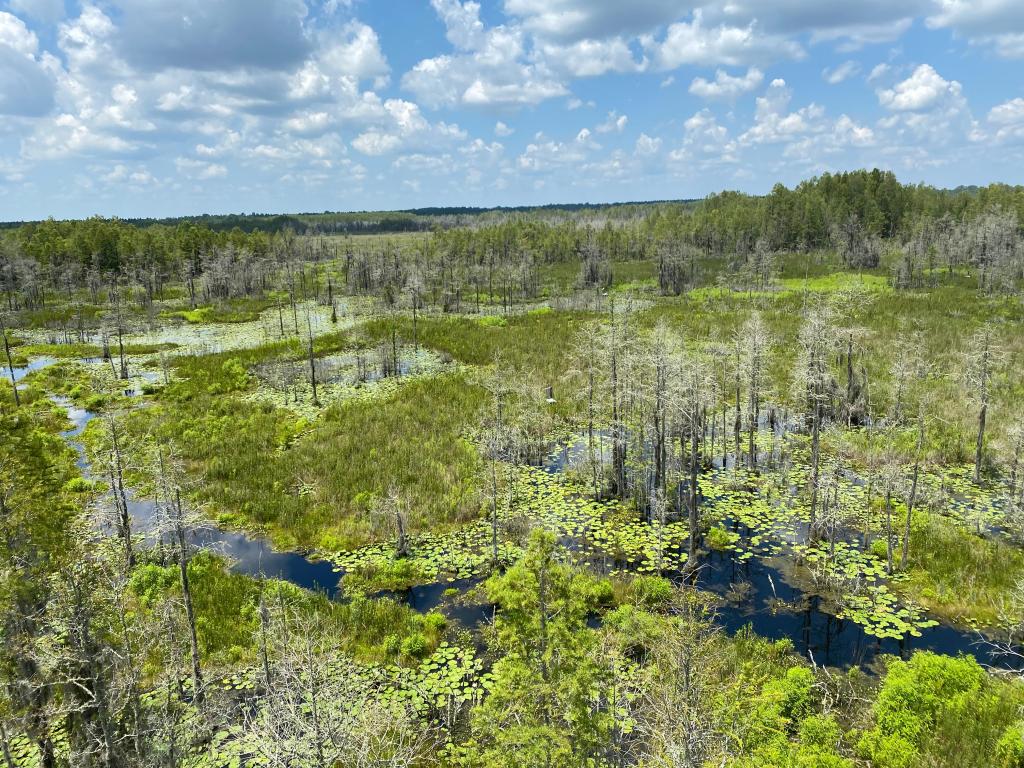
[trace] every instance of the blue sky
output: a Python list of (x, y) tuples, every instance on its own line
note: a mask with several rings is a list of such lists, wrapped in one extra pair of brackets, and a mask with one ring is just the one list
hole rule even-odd
[(902, 180), (946, 185), (1024, 182), (1024, 1), (1012, 0), (585, 0), (156, 0), (0, 0), (0, 220), (93, 215), (156, 216), (202, 213), (385, 209), (440, 205), (505, 205), (698, 197), (723, 188), (759, 193), (827, 171), (876, 166), (894, 170)]

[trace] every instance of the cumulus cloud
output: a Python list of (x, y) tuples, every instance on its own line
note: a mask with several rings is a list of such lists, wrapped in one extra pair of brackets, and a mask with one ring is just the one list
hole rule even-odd
[(805, 54), (799, 43), (781, 36), (760, 34), (755, 20), (743, 26), (732, 26), (724, 24), (706, 26), (702, 12), (698, 10), (693, 13), (692, 20), (674, 23), (668, 27), (664, 37), (659, 40), (649, 39), (648, 50), (656, 67), (665, 70), (675, 69), (683, 65), (714, 65), (741, 66), (787, 58), (794, 59), (802, 58)]
[(999, 104), (990, 110), (987, 117), (989, 123), (995, 127), (995, 140), (1000, 142), (1010, 140), (1024, 140), (1024, 98), (1018, 97)]
[(54, 84), (47, 69), (48, 62), (38, 55), (39, 44), (37, 36), (17, 17), (10, 13), (0, 12), (0, 98), (0, 114), (26, 116), (38, 116), (48, 113), (54, 104)]
[[(449, 37), (458, 40), (466, 49), (454, 54), (446, 54), (422, 60), (402, 77), (402, 86), (431, 108), (460, 105), (505, 107), (536, 104), (548, 99), (565, 95), (569, 92), (563, 82), (541, 64), (527, 61), (524, 34), (521, 29), (501, 25), (471, 36), (464, 33), (468, 17), (478, 20), (479, 6), (473, 2), (461, 3), (456, 0), (434, 3), (449, 31)], [(453, 12), (454, 5), (462, 9), (457, 13)], [(457, 32), (452, 32), (452, 25), (457, 25)]]
[(636, 142), (634, 151), (636, 155), (643, 157), (651, 157), (659, 153), (663, 143), (661, 138), (651, 137), (645, 133), (641, 133)]
[(731, 76), (723, 70), (717, 70), (714, 81), (709, 81), (699, 76), (693, 80), (689, 88), (689, 92), (706, 99), (735, 98), (758, 87), (763, 80), (764, 76), (762, 70), (750, 67), (744, 76)]
[(580, 130), (574, 140), (563, 142), (553, 140), (541, 133), (537, 134), (534, 139), (516, 160), (516, 167), (521, 171), (532, 174), (545, 173), (556, 169), (578, 165), (586, 161), (592, 152), (600, 149), (600, 145), (595, 142), (590, 131), (585, 128)]
[(955, 81), (948, 81), (941, 77), (933, 67), (927, 64), (919, 65), (910, 77), (896, 84), (891, 88), (879, 90), (878, 97), (881, 104), (894, 111), (918, 111), (928, 109), (947, 99), (961, 99), (961, 84)]
[[(988, 44), (997, 55), (1014, 56), (1021, 27), (1018, 3), (1001, 0), (869, 0), (843, 5), (799, 0), (503, 0), (493, 8), (477, 0), (429, 0), (444, 38), (440, 50), (418, 48), (415, 67), (394, 74), (383, 49), (397, 38), (358, 19), (366, 5), (349, 0), (260, 0), (262, 17), (241, 0), (161, 2), (138, 0), (32, 0), (6, 0), (0, 19), (0, 109), (0, 188), (48, 178), (31, 170), (45, 163), (55, 163), (51, 177), (87, 181), (94, 192), (122, 186), (168, 194), (187, 187), (190, 198), (226, 176), (240, 195), (257, 193), (263, 183), (317, 187), (333, 180), (377, 179), (364, 193), (385, 206), (404, 181), (437, 195), (480, 189), (558, 190), (613, 181), (624, 195), (657, 188), (648, 182), (659, 175), (689, 175), (727, 185), (739, 168), (761, 183), (794, 174), (903, 159), (920, 165), (962, 156), (961, 147), (1024, 142), (1024, 102), (1010, 94), (975, 121), (950, 57), (942, 75), (929, 65), (908, 68), (898, 47), (876, 68), (833, 53), (899, 37), (915, 17), (972, 44)], [(770, 67), (813, 57), (807, 76), (835, 85), (866, 74), (885, 116), (869, 120), (853, 106), (830, 111), (764, 74)], [(622, 114), (638, 76), (601, 81), (600, 113), (595, 102), (598, 87), (574, 81), (613, 73), (645, 73), (650, 88), (683, 80), (692, 96), (731, 105), (718, 114), (704, 108), (681, 122), (669, 103), (662, 114)], [(591, 107), (594, 115), (576, 113), (575, 129), (546, 127), (559, 118), (549, 110), (529, 108), (552, 99), (571, 109)], [(426, 110), (489, 111), (491, 119), (469, 118), (480, 138)], [(761, 91), (752, 116), (740, 98)], [(835, 91), (813, 92), (825, 104), (835, 104)], [(514, 144), (500, 142), (512, 134), (535, 137)]]
[(229, 170), (223, 165), (182, 157), (175, 159), (175, 164), (180, 174), (190, 179), (198, 180), (202, 181), (226, 177)]
[(595, 128), (598, 133), (613, 133), (611, 132), (621, 133), (628, 122), (628, 117), (625, 115), (621, 115), (616, 111), (612, 111), (607, 114), (606, 119)]
[(403, 148), (426, 146), (441, 146), (466, 138), (466, 133), (456, 125), (452, 125), (442, 122), (431, 124), (422, 114), (418, 105), (410, 101), (399, 99), (388, 99), (383, 106), (389, 119), (358, 135), (352, 142), (353, 148), (365, 155), (374, 156), (389, 154)]
[(793, 94), (783, 79), (773, 80), (765, 94), (756, 100), (755, 119), (754, 124), (739, 137), (739, 142), (746, 145), (782, 142), (790, 140), (797, 135), (825, 130), (822, 120), (824, 113), (823, 107), (813, 104), (791, 112), (787, 110)]
[(548, 68), (576, 77), (594, 77), (610, 72), (636, 72), (643, 71), (647, 65), (646, 59), (636, 59), (626, 40), (619, 37), (606, 40), (582, 40), (566, 45), (558, 45), (547, 43), (539, 43), (536, 49), (537, 58)]
[(984, 139), (984, 132), (971, 113), (960, 82), (944, 79), (931, 65), (923, 64), (917, 67), (910, 76), (888, 88), (882, 88), (877, 91), (879, 102), (892, 113), (878, 122), (878, 126), (885, 131), (891, 146), (912, 145), (923, 152), (925, 143), (941, 147), (955, 141), (977, 142)]
[(990, 110), (988, 118), (991, 122), (1002, 125), (1020, 123), (1024, 123), (1024, 99), (1019, 97), (1000, 104)]

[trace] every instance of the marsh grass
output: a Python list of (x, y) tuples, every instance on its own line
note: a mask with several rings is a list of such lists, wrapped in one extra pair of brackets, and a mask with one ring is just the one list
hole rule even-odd
[(1007, 600), (1024, 577), (1024, 552), (1002, 539), (977, 536), (960, 525), (936, 515), (917, 515), (913, 525), (907, 581), (897, 582), (897, 589), (921, 603), (935, 614), (954, 620), (968, 618), (984, 625), (996, 625), (1007, 610), (1016, 615), (1022, 607), (1011, 605)]
[[(275, 617), (287, 610), (292, 622), (315, 614), (340, 645), (341, 650), (360, 661), (374, 663), (400, 661), (400, 643), (411, 636), (422, 636), (427, 652), (432, 651), (443, 637), (443, 625), (428, 621), (409, 607), (390, 599), (355, 598), (344, 603), (332, 601), (324, 595), (303, 590), (287, 582), (276, 580), (263, 581), (231, 571), (223, 558), (207, 551), (200, 551), (190, 561), (189, 574), (194, 600), (198, 638), (204, 662), (213, 665), (253, 663), (257, 660), (260, 627), (259, 608), (261, 597)], [(152, 562), (137, 566), (129, 583), (143, 610), (154, 611), (163, 600), (180, 598), (180, 577), (177, 565)]]
[(192, 492), (223, 524), (265, 529), (279, 548), (309, 547), (327, 550), (347, 549), (374, 539), (380, 523), (369, 514), (377, 501), (393, 486), (408, 501), (412, 530), (440, 527), (472, 518), (480, 509), (475, 486), (481, 463), (476, 448), (464, 438), (484, 401), (484, 392), (457, 373), (411, 380), (378, 399), (349, 401), (326, 409), (314, 423), (272, 404), (250, 402), (239, 396), (253, 384), (240, 360), (262, 359), (269, 352), (264, 348), (196, 362), (188, 377), (171, 385), (155, 407), (134, 412), (128, 422), (135, 435), (149, 435), (170, 443), (201, 479)]

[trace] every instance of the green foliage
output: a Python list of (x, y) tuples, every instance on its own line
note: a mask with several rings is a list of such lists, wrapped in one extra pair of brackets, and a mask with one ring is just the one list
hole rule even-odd
[(550, 533), (535, 531), (523, 558), (505, 573), (487, 581), (487, 596), (501, 607), (495, 625), (496, 644), (505, 654), (494, 664), (490, 694), (471, 716), (472, 739), (458, 751), (458, 766), (586, 766), (615, 725), (615, 713), (595, 711), (591, 697), (601, 695), (606, 670), (589, 654), (597, 637), (586, 626), (586, 617), (595, 603), (595, 585), (593, 579), (556, 561), (556, 540)]
[(738, 542), (741, 537), (737, 534), (717, 526), (710, 528), (706, 535), (706, 543), (711, 549), (718, 550), (726, 550), (730, 548)]
[(995, 764), (997, 768), (1022, 768), (1024, 764), (1024, 724), (1017, 722), (1007, 727), (996, 745), (995, 756), (996, 760)]
[(943, 615), (955, 618), (966, 617), (983, 624), (995, 624), (1001, 620), (1000, 613), (1007, 597), (1024, 577), (1024, 552), (1009, 542), (1002, 539), (976, 535), (964, 527), (936, 515), (915, 520), (911, 541), (908, 581), (900, 588), (918, 597), (924, 605)]
[(477, 322), (484, 327), (488, 328), (505, 327), (507, 326), (507, 320), (505, 317), (496, 315), (486, 315), (477, 318)]
[(874, 727), (863, 733), (857, 744), (858, 753), (879, 768), (909, 768), (920, 765), (980, 765), (989, 763), (997, 752), (997, 744), (1008, 726), (1015, 722), (1022, 692), (1015, 686), (991, 679), (972, 657), (953, 658), (919, 651), (908, 662), (892, 660), (873, 707)]
[(639, 606), (648, 610), (662, 608), (668, 605), (675, 595), (676, 591), (670, 580), (661, 577), (646, 575), (639, 575), (629, 583), (629, 597)]

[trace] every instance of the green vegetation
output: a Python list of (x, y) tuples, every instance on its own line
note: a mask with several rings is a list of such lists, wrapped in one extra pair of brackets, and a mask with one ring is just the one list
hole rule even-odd
[(1024, 765), (1020, 639), (1024, 634), (1024, 386), (1021, 189), (1001, 187), (953, 192), (902, 186), (878, 171), (827, 176), (759, 198), (727, 193), (690, 203), (516, 212), (425, 211), (390, 214), (210, 217), (200, 222), (48, 221), (5, 230), (0, 249), (5, 353), (0, 398), (0, 740), (5, 768), (172, 766), (183, 768), (390, 766), (408, 768), (659, 768), (663, 766), (898, 768)]

